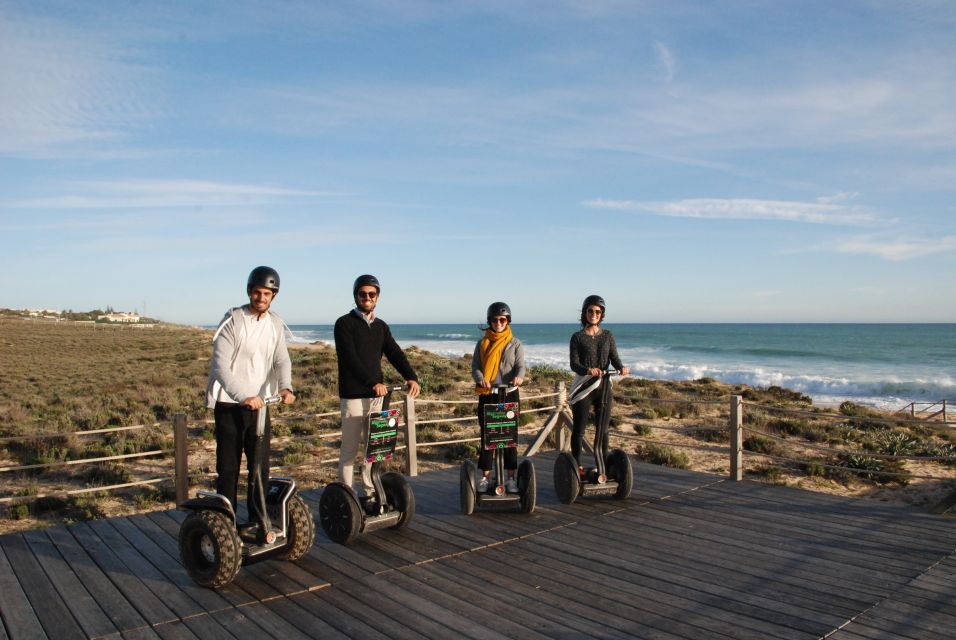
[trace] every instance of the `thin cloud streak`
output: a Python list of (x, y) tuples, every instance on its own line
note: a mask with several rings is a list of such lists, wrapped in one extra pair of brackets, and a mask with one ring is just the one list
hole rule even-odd
[(836, 250), (841, 253), (874, 255), (889, 261), (898, 262), (916, 259), (939, 254), (952, 253), (956, 252), (956, 235), (947, 236), (900, 240), (883, 240), (871, 237), (860, 237), (846, 240), (836, 244)]
[(599, 198), (583, 202), (584, 207), (643, 213), (659, 216), (718, 220), (722, 219), (745, 220), (765, 220), (837, 225), (870, 226), (883, 222), (871, 212), (858, 208), (854, 208), (828, 203), (748, 199), (744, 198), (730, 199), (688, 199), (671, 202), (638, 202), (627, 200), (611, 200)]
[(311, 198), (341, 196), (345, 193), (294, 189), (262, 185), (227, 183), (193, 180), (133, 180), (114, 182), (83, 182), (72, 185), (79, 193), (29, 200), (12, 204), (11, 208), (30, 209), (97, 209), (120, 208), (165, 208), (211, 206), (245, 206), (278, 202), (294, 198)]

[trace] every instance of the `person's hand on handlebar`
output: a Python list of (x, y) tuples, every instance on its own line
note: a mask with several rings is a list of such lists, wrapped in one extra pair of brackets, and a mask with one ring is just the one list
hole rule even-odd
[(628, 376), (630, 372), (630, 368), (625, 366), (620, 370), (620, 374), (623, 376)]
[(514, 378), (513, 382), (514, 386), (519, 387), (521, 386), (523, 382), (523, 378), (519, 376)]
[(258, 396), (252, 396), (247, 398), (240, 403), (243, 408), (250, 410), (258, 410), (265, 406), (265, 404), (262, 399)]
[(479, 387), (486, 389), (490, 389), (492, 384), (488, 381), (484, 379), (482, 379), (478, 384)]
[(588, 371), (589, 375), (598, 377), (602, 376), (604, 372), (599, 368), (593, 367), (595, 368), (590, 368)]
[(383, 397), (388, 394), (388, 387), (384, 384), (378, 383), (372, 386), (372, 390), (376, 398), (377, 397)]
[(420, 387), (418, 382), (414, 380), (406, 380), (406, 393), (408, 396), (413, 398), (418, 396), (420, 392)]
[(282, 399), (282, 404), (291, 404), (296, 400), (294, 393), (288, 389), (282, 389), (279, 393)]

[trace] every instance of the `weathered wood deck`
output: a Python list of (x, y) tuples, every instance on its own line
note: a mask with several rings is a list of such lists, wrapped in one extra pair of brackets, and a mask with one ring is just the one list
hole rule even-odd
[[(458, 512), (457, 468), (413, 478), (419, 510), (408, 531), (376, 531), (347, 548), (327, 541), (319, 528), (314, 550), (299, 564), (269, 561), (244, 568), (232, 586), (217, 592), (195, 586), (179, 564), (176, 537), (183, 513), (168, 511), (0, 537), (0, 639), (9, 638), (296, 638), (727, 638), (942, 639), (956, 636), (956, 521), (868, 501), (857, 501), (639, 464), (633, 497), (626, 502), (584, 500), (568, 507), (557, 502), (551, 484), (552, 457), (536, 458), (540, 500), (535, 514), (481, 513), (466, 518)], [(320, 491), (305, 494), (316, 511)]]

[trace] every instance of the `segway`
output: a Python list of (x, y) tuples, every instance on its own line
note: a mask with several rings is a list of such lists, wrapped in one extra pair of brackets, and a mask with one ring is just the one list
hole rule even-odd
[(330, 483), (323, 491), (319, 505), (319, 518), (323, 529), (331, 541), (348, 545), (360, 534), (384, 528), (402, 529), (408, 525), (415, 513), (415, 499), (411, 486), (403, 474), (391, 471), (383, 473), (382, 468), (385, 462), (393, 457), (397, 443), (398, 427), (401, 417), (399, 409), (389, 409), (389, 400), (392, 392), (402, 390), (402, 385), (389, 388), (383, 400), (382, 410), (370, 412), (367, 417), (368, 434), (365, 452), (365, 463), (371, 463), (371, 478), (374, 489), (372, 495), (360, 498), (350, 485), (339, 482)]
[(520, 410), (519, 402), (506, 402), (507, 394), (518, 388), (498, 385), (492, 387), (492, 393), (496, 394), (498, 402), (484, 404), (484, 423), (481, 429), (481, 449), (494, 451), (494, 475), (486, 492), (478, 492), (477, 487), (477, 467), (471, 459), (462, 463), (460, 473), (460, 506), (464, 515), (471, 515), (476, 508), (516, 508), (523, 513), (532, 513), (536, 504), (536, 481), (535, 470), (530, 460), (525, 459), (519, 464), (516, 474), (518, 494), (506, 493), (505, 486), (504, 454), (506, 449), (517, 447)]
[(629, 497), (633, 484), (633, 471), (629, 457), (623, 449), (615, 448), (609, 453), (605, 451), (604, 438), (610, 426), (612, 390), (611, 376), (617, 373), (612, 371), (606, 371), (603, 375), (587, 378), (569, 395), (569, 404), (582, 399), (591, 392), (602, 393), (601, 414), (595, 417), (595, 434), (593, 450), (595, 466), (586, 469), (582, 478), (576, 460), (570, 452), (562, 451), (556, 460), (553, 473), (554, 485), (557, 496), (562, 503), (571, 504), (580, 496), (591, 497), (613, 497), (617, 499), (625, 499)]
[[(185, 501), (179, 507), (191, 512), (182, 523), (179, 534), (179, 545), (181, 560), (187, 572), (194, 581), (204, 587), (219, 588), (229, 584), (237, 574), (241, 566), (274, 557), (284, 560), (294, 561), (303, 557), (313, 545), (315, 533), (314, 521), (307, 505), (296, 493), (296, 483), (291, 477), (271, 477), (264, 497), (260, 496), (264, 503), (265, 521), (259, 534), (252, 534), (251, 523), (239, 523), (229, 500), (219, 493), (199, 490), (196, 498)], [(257, 446), (265, 431), (267, 406), (265, 406), (257, 411)], [(281, 397), (275, 396), (264, 400), (267, 405), (281, 403)], [(261, 459), (254, 460), (254, 471), (261, 478)]]

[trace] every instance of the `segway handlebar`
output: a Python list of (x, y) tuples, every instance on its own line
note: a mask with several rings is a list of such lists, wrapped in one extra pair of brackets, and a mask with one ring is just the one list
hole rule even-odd
[(493, 385), (490, 387), (491, 393), (496, 393), (503, 392), (507, 394), (517, 390), (519, 387), (516, 385)]

